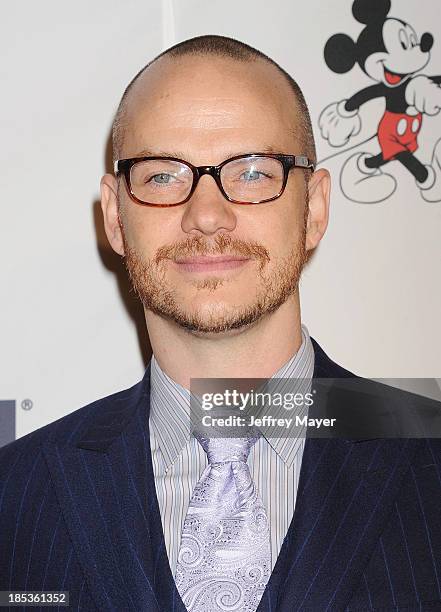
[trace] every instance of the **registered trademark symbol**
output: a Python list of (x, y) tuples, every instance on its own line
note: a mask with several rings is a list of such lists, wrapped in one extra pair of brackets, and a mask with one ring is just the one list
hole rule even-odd
[(21, 401), (21, 406), (23, 410), (29, 410), (33, 407), (33, 403), (31, 399), (25, 399)]

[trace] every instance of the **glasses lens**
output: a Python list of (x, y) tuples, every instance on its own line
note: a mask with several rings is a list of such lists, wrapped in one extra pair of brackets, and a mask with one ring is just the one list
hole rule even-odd
[(225, 192), (233, 200), (245, 202), (259, 202), (273, 198), (279, 194), (283, 185), (284, 172), (282, 163), (277, 159), (261, 156), (263, 157), (246, 157), (231, 161), (224, 165), (221, 171), (221, 181)]
[(170, 205), (178, 203), (184, 200), (188, 195), (191, 189), (193, 180), (193, 175), (191, 169), (184, 164), (176, 161), (164, 159), (149, 160), (138, 162), (132, 166), (130, 176), (131, 191), (135, 197), (144, 202), (152, 204)]

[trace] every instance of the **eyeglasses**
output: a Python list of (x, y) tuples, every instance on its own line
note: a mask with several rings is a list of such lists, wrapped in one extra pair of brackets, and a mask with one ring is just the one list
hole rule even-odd
[(114, 172), (116, 176), (123, 174), (130, 198), (140, 204), (161, 207), (175, 206), (188, 202), (197, 186), (199, 179), (206, 174), (212, 176), (221, 192), (228, 201), (239, 204), (258, 204), (274, 200), (281, 196), (286, 187), (289, 171), (296, 167), (313, 171), (315, 166), (309, 158), (303, 155), (294, 155), (255, 153), (250, 153), (229, 158), (216, 166), (195, 166), (184, 160), (172, 157), (141, 157), (118, 160), (114, 162)]

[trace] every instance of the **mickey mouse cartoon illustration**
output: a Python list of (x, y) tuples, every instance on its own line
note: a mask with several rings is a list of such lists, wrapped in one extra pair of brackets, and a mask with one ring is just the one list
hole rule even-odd
[(437, 115), (441, 108), (441, 76), (427, 76), (419, 72), (428, 64), (434, 40), (432, 35), (426, 31), (419, 39), (413, 27), (399, 18), (388, 17), (391, 5), (390, 0), (355, 0), (352, 7), (353, 17), (365, 26), (355, 43), (348, 35), (341, 33), (333, 35), (326, 43), (324, 51), (325, 62), (332, 71), (341, 74), (349, 72), (356, 63), (375, 83), (357, 92), (349, 98), (328, 105), (320, 114), (319, 125), (322, 136), (334, 147), (341, 147), (361, 131), (360, 107), (368, 101), (377, 98), (385, 98), (385, 111), (378, 125), (377, 136), (381, 151), (375, 155), (365, 152), (358, 152), (348, 158), (342, 168), (340, 181), (343, 192), (348, 199), (362, 203), (382, 202), (396, 190), (396, 179), (391, 175), (383, 172), (381, 168), (391, 160), (398, 160), (413, 176), (424, 200), (431, 202), (441, 202), (441, 138), (435, 145), (430, 165), (424, 164), (414, 155), (418, 148), (418, 138), (424, 115)]

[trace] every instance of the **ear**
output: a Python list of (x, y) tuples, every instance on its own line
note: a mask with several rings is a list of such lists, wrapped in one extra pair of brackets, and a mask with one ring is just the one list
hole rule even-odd
[(328, 224), (330, 195), (330, 173), (325, 169), (319, 169), (314, 172), (309, 181), (308, 187), (309, 197), (309, 211), (307, 220), (306, 243), (306, 247), (307, 251), (314, 249), (319, 243), (325, 232)]
[(331, 36), (327, 42), (324, 49), (324, 56), (325, 62), (329, 69), (337, 73), (342, 74), (351, 70), (355, 64), (357, 55), (357, 49), (356, 44), (348, 35), (341, 33)]
[(365, 24), (378, 24), (383, 22), (390, 11), (391, 5), (390, 0), (354, 0), (352, 10), (354, 18), (359, 22)]
[(105, 174), (102, 178), (100, 183), (101, 199), (101, 206), (103, 214), (105, 231), (110, 244), (114, 251), (121, 255), (125, 255), (121, 223), (118, 207), (118, 186), (116, 177), (111, 174)]

